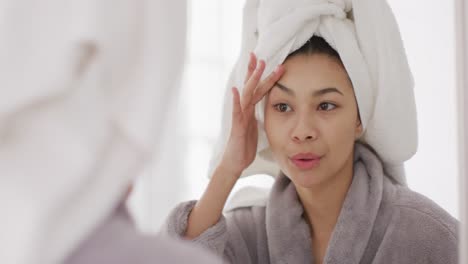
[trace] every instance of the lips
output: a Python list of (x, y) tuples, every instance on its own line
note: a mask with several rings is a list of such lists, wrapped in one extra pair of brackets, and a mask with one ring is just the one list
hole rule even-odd
[(320, 156), (313, 153), (300, 153), (295, 155), (290, 158), (291, 162), (298, 168), (302, 170), (310, 169), (316, 167), (320, 164), (321, 157)]

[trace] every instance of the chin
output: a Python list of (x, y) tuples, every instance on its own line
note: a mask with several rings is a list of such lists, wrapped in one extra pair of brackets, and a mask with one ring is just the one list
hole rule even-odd
[(303, 188), (311, 188), (319, 185), (325, 181), (325, 177), (323, 172), (321, 172), (320, 167), (309, 170), (300, 170), (293, 168), (289, 168), (287, 174), (284, 174), (297, 186), (299, 186)]

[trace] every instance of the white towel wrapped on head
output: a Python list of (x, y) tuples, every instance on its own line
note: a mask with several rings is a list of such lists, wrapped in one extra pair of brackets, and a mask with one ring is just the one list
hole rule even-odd
[[(364, 131), (360, 141), (372, 147), (383, 161), (388, 175), (401, 184), (407, 184), (402, 167), (403, 163), (415, 154), (417, 147), (417, 130), (416, 109), (413, 88), (414, 84), (397, 24), (390, 7), (385, 0), (247, 0), (244, 10), (242, 44), (240, 55), (228, 82), (228, 87), (236, 86), (241, 88), (247, 71), (248, 53), (254, 51), (258, 58), (266, 61), (265, 77), (272, 72), (277, 65), (283, 63), (287, 56), (302, 46), (314, 35), (321, 36), (338, 52), (352, 82)], [(259, 140), (256, 157), (253, 163), (243, 172), (242, 176), (259, 174), (278, 175), (279, 167), (273, 160), (263, 125), (265, 98), (256, 108), (259, 130)], [(231, 124), (232, 101), (228, 90), (225, 98), (226, 102), (223, 114), (222, 130), (216, 146), (215, 153), (210, 165), (210, 176), (219, 162), (229, 135)]]

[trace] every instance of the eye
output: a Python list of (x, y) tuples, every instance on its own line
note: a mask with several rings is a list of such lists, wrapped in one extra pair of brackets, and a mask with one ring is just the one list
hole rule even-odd
[(284, 103), (280, 103), (275, 105), (274, 106), (274, 107), (277, 111), (282, 112), (288, 112), (292, 110), (290, 106)]
[(337, 106), (335, 104), (329, 103), (321, 103), (319, 106), (319, 110), (326, 111), (330, 111), (336, 108)]

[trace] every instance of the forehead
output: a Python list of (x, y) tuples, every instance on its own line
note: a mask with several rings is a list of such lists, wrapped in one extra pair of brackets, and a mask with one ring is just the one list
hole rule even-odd
[(297, 92), (304, 90), (308, 91), (308, 92), (332, 87), (336, 88), (345, 93), (353, 92), (352, 89), (352, 84), (345, 69), (337, 59), (323, 54), (316, 54), (312, 55), (300, 55), (294, 56), (286, 60), (284, 64), (285, 72), (278, 82)]

